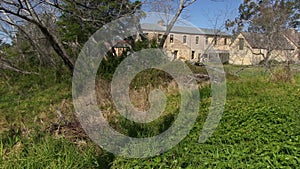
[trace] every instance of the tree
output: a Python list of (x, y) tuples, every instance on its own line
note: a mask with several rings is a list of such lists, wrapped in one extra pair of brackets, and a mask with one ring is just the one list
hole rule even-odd
[[(79, 38), (81, 44), (100, 27), (110, 21), (118, 18), (126, 14), (134, 13), (140, 5), (137, 3), (132, 3), (128, 0), (122, 0), (121, 2), (117, 0), (109, 1), (111, 0), (90, 0), (86, 1), (80, 0), (30, 0), (32, 1), (26, 0), (21, 1), (19, 0), (4, 0), (0, 2), (0, 20), (19, 29), (26, 24), (30, 23), (36, 27), (43, 35), (56, 53), (62, 60), (72, 73), (74, 66), (74, 57), (72, 57), (68, 51), (69, 42)], [(49, 28), (46, 22), (42, 18), (49, 15), (55, 24), (61, 18), (61, 32), (66, 31), (62, 39), (58, 36), (58, 32)]]
[(295, 17), (299, 16), (299, 9), (296, 7), (299, 5), (299, 1), (287, 0), (261, 0), (257, 1), (251, 0), (246, 0), (239, 6), (239, 16), (233, 21), (228, 20), (226, 24), (227, 28), (233, 28), (233, 32), (236, 36), (240, 31), (245, 31), (263, 34), (264, 40), (264, 45), (267, 51), (263, 56), (265, 61), (264, 64), (266, 68), (269, 68), (269, 64), (271, 53), (275, 50), (286, 44), (281, 44), (280, 39), (285, 36), (284, 34), (288, 28), (293, 27)]
[[(65, 49), (56, 34), (50, 30), (49, 29), (46, 24), (42, 21), (41, 16), (43, 14), (47, 14), (52, 13), (53, 9), (53, 6), (49, 5), (49, 1), (47, 0), (37, 1), (39, 0), (31, 0), (33, 1), (26, 0), (22, 1), (18, 0), (14, 0), (8, 1), (5, 0), (0, 2), (1, 20), (3, 21), (13, 25), (19, 25), (17, 21), (21, 22), (21, 23), (25, 21), (35, 25), (40, 30), (51, 45), (56, 53), (60, 56), (64, 63), (69, 69), (71, 71), (73, 71), (74, 67), (74, 62)], [(13, 18), (11, 17), (15, 17), (17, 20), (12, 23), (6, 18)], [(53, 2), (57, 3), (59, 2), (55, 1)]]
[[(32, 52), (38, 62), (36, 63), (30, 63), (30, 61), (26, 60), (24, 60), (24, 62), (28, 62), (27, 65), (34, 66), (39, 65), (43, 67), (53, 67), (57, 65), (57, 56), (51, 45), (37, 26), (31, 23), (25, 22), (24, 25), (14, 25), (17, 29), (17, 31), (14, 38), (13, 39), (13, 48), (14, 48), (20, 53), (24, 53), (24, 52), (21, 46), (24, 46), (25, 43)], [(50, 15), (46, 15), (40, 17), (50, 31), (54, 33), (57, 28), (57, 26), (54, 19), (51, 18), (54, 17)], [(34, 57), (32, 56), (27, 56), (30, 57)]]
[(64, 36), (63, 38), (67, 41), (77, 41), (82, 44), (86, 42), (90, 36), (96, 32), (100, 28), (104, 25), (127, 14), (134, 14), (140, 6), (140, 3), (137, 1), (132, 3), (128, 0), (121, 0), (123, 1), (115, 0), (77, 0), (73, 1), (69, 0), (62, 0), (65, 4), (60, 8), (64, 8), (60, 17), (60, 21), (58, 23), (61, 28), (61, 32)]

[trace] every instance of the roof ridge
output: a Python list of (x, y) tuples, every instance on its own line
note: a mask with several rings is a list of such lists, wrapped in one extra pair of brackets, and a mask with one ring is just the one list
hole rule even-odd
[[(225, 32), (218, 29), (203, 28), (190, 26), (176, 25), (175, 24), (171, 31), (171, 33), (182, 33), (191, 34), (208, 35), (214, 35), (219, 34), (225, 36), (231, 36)], [(165, 25), (163, 28), (163, 26), (153, 23), (141, 23), (142, 29), (148, 30), (161, 31), (165, 31), (166, 27)]]

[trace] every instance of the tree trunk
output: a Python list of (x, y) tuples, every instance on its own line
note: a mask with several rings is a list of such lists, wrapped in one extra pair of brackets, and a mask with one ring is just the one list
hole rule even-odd
[(180, 5), (175, 15), (172, 19), (170, 23), (170, 24), (167, 25), (167, 28), (163, 36), (162, 35), (162, 39), (160, 41), (159, 48), (161, 48), (161, 50), (164, 46), (166, 40), (170, 32), (174, 26), (177, 20), (185, 7), (184, 4), (185, 3), (181, 0), (180, 3)]
[(39, 27), (41, 31), (45, 36), (50, 43), (53, 48), (58, 55), (60, 56), (64, 63), (68, 68), (72, 73), (74, 69), (74, 64), (70, 57), (67, 53), (63, 46), (59, 41), (57, 37), (55, 35), (51, 34), (47, 28), (40, 24), (36, 25)]
[[(3, 7), (0, 4), (0, 10), (1, 10), (5, 13), (13, 15), (29, 22), (35, 25), (39, 28), (51, 45), (56, 53), (60, 56), (64, 63), (69, 69), (72, 73), (74, 69), (74, 64), (70, 57), (67, 53), (62, 44), (55, 35), (51, 33), (45, 25), (38, 19), (37, 19), (35, 15), (31, 13), (31, 15), (33, 15), (31, 19), (30, 16), (23, 15), (18, 12), (13, 11)], [(31, 10), (34, 8), (30, 8)], [(20, 4), (21, 6), (21, 3)]]
[(272, 50), (268, 50), (266, 54), (265, 61), (264, 65), (265, 65), (266, 70), (269, 69), (270, 69), (270, 58)]

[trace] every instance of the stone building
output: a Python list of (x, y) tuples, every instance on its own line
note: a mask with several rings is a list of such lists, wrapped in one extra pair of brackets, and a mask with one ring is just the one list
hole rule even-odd
[(241, 32), (235, 39), (230, 46), (229, 50), (230, 52), (230, 56), (229, 63), (239, 65), (255, 65), (259, 64), (265, 60), (267, 56), (267, 52), (270, 51), (268, 60), (275, 60), (279, 62), (285, 62), (287, 61), (298, 62), (298, 57), (299, 49), (296, 44), (287, 38), (287, 34), (283, 33), (283, 34), (274, 35), (268, 39), (264, 34), (245, 32)]
[[(222, 62), (227, 62), (229, 58), (229, 53), (230, 35), (220, 31), (212, 29), (207, 29), (191, 27), (179, 26), (174, 26), (167, 38), (166, 43), (165, 41), (164, 48), (169, 56), (173, 59), (177, 59), (186, 60), (197, 62), (197, 61), (204, 62), (208, 60), (211, 54), (217, 54), (221, 58)], [(163, 35), (166, 29), (166, 27), (163, 22), (156, 23), (158, 24), (142, 23), (141, 26), (144, 33), (150, 38), (156, 38), (159, 40)]]

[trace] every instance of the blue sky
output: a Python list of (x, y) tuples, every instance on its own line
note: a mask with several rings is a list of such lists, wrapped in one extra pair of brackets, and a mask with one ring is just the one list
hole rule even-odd
[[(233, 19), (238, 16), (238, 8), (239, 6), (242, 2), (242, 0), (198, 0), (185, 9), (181, 16), (183, 20), (189, 21), (192, 25), (197, 27), (204, 28), (212, 28), (224, 30), (224, 24), (227, 19)], [(156, 20), (160, 18), (158, 17), (149, 17), (149, 15), (145, 22), (157, 22)]]
[[(243, 0), (197, 0), (197, 1), (187, 8), (186, 9), (183, 14), (183, 19), (188, 21), (195, 26), (202, 28), (214, 28), (224, 30), (224, 22), (228, 19), (234, 19), (238, 14), (238, 8), (240, 4), (241, 4)], [(2, 39), (2, 37), (0, 34), (0, 38)]]
[(242, 2), (242, 0), (197, 0), (196, 2), (187, 8), (186, 13), (190, 16), (186, 19), (195, 25), (199, 27), (208, 28), (213, 28), (217, 25), (219, 28), (221, 24), (223, 24), (226, 19), (234, 19), (238, 14), (238, 8), (239, 6)]

